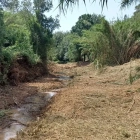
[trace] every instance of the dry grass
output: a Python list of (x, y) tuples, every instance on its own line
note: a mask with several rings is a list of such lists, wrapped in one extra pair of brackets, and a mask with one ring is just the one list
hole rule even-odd
[[(134, 81), (131, 85), (127, 83), (127, 79), (129, 79), (130, 63), (128, 63), (121, 66), (111, 67), (106, 67), (105, 71), (99, 75), (93, 68), (92, 64), (82, 67), (77, 67), (73, 64), (59, 65), (57, 67), (57, 71), (76, 75), (72, 83), (68, 87), (63, 89), (53, 98), (52, 102), (49, 106), (44, 109), (44, 113), (39, 121), (34, 122), (23, 132), (18, 135), (18, 140), (127, 140), (140, 140), (140, 89), (140, 81), (138, 80)], [(139, 66), (140, 60), (136, 60), (131, 63), (131, 72), (135, 75), (135, 68)]]

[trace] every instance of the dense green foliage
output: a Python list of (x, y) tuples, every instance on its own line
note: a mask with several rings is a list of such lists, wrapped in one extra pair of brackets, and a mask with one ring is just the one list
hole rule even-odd
[[(14, 0), (10, 0), (12, 1), (4, 1), (6, 2), (2, 4), (6, 10), (7, 11), (2, 11), (1, 14), (4, 13), (4, 18), (3, 20), (1, 15), (1, 17), (0, 22), (2, 27), (3, 21), (4, 19), (4, 24), (5, 30), (3, 37), (0, 42), (3, 47), (7, 47), (16, 46), (15, 52), (17, 48), (19, 48), (26, 51), (28, 48), (32, 48), (34, 54), (36, 55), (36, 54), (40, 57), (42, 61), (46, 61), (47, 57), (47, 48), (52, 42), (52, 34), (54, 30), (55, 29), (59, 27), (59, 21), (57, 17), (55, 19), (51, 17), (46, 17), (45, 12), (48, 12), (52, 7), (52, 2), (43, 0), (39, 1), (40, 0), (34, 0), (32, 4), (32, 2), (28, 0), (22, 1)], [(21, 3), (20, 7), (19, 5), (20, 1)], [(3, 30), (4, 28), (0, 28), (1, 29)]]
[(82, 30), (89, 30), (91, 27), (92, 26), (101, 22), (101, 20), (103, 17), (104, 16), (94, 14), (90, 15), (92, 14), (85, 14), (81, 16), (80, 16), (78, 20), (79, 21), (77, 21), (75, 26), (73, 26), (71, 32), (73, 33), (77, 33), (80, 37), (82, 34)]
[(54, 34), (54, 38), (55, 44), (53, 48), (54, 52), (54, 58), (56, 58), (52, 60), (65, 61), (88, 61), (86, 60), (93, 62), (100, 67), (104, 65), (111, 65), (122, 64), (128, 62), (133, 58), (139, 58), (140, 54), (140, 26), (139, 24), (140, 20), (139, 16), (140, 12), (140, 5), (137, 5), (134, 14), (130, 18), (126, 16), (125, 15), (123, 19), (117, 19), (117, 20), (110, 23), (103, 16), (92, 14), (94, 15), (87, 14), (80, 16), (75, 26), (72, 27), (71, 32), (67, 33), (59, 32)]
[[(40, 57), (43, 62), (45, 62), (47, 59), (47, 49), (51, 43), (52, 33), (54, 30), (54, 29), (59, 27), (59, 22), (58, 18), (54, 19), (51, 17), (46, 17), (45, 12), (47, 12), (51, 10), (52, 6), (52, 2), (50, 1), (40, 0), (42, 1), (36, 0), (34, 0), (34, 4), (33, 8), (35, 13), (35, 17), (31, 12), (33, 12), (28, 10), (28, 9), (32, 9), (31, 5), (28, 0), (27, 2), (25, 1), (23, 2), (24, 7), (22, 12), (23, 14), (24, 19), (26, 20), (26, 24), (30, 32), (30, 36), (33, 47), (34, 53), (37, 53)], [(26, 14), (30, 15), (27, 18)]]
[(22, 56), (27, 58), (29, 62), (33, 65), (41, 61), (45, 64), (46, 64), (47, 56), (47, 52), (52, 44), (53, 44), (52, 39), (54, 30), (59, 27), (59, 22), (58, 17), (54, 18), (50, 17), (47, 17), (45, 13), (50, 11), (53, 5), (51, 0), (32, 0), (34, 1), (26, 0), (21, 0), (23, 1), (15, 0), (8, 0), (4, 1), (0, 1), (0, 7), (1, 5), (0, 14), (0, 83), (5, 82), (7, 79), (7, 75), (9, 68), (12, 63), (16, 61), (17, 58)]

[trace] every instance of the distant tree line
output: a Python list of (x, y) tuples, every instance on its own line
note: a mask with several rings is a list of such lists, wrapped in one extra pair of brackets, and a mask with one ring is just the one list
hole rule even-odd
[(90, 61), (100, 65), (100, 66), (105, 65), (123, 64), (124, 63), (130, 61), (131, 58), (139, 58), (140, 56), (140, 24), (139, 26), (140, 18), (140, 5), (135, 6), (135, 12), (134, 12), (132, 17), (127, 17), (127, 15), (123, 16), (125, 17), (121, 19), (118, 18), (117, 20), (110, 22), (106, 20), (104, 16), (100, 15), (92, 14), (85, 14), (79, 17), (78, 21), (76, 23), (72, 28), (70, 32), (56, 32), (53, 37), (54, 41), (54, 46), (51, 50), (52, 53), (53, 51), (53, 55), (51, 55), (50, 59), (54, 60), (63, 61)]

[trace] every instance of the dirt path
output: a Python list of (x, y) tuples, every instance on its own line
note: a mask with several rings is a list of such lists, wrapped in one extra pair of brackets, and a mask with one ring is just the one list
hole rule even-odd
[[(23, 132), (19, 133), (17, 140), (127, 140), (140, 140), (140, 79), (136, 80), (137, 75), (135, 74), (138, 69), (140, 65), (140, 60), (137, 60), (130, 63), (125, 64), (121, 66), (111, 67), (105, 67), (100, 75), (97, 71), (95, 71), (92, 64), (85, 66), (76, 66), (76, 64), (56, 65), (53, 70), (54, 73), (64, 73), (73, 77), (74, 77), (73, 81), (69, 83), (66, 88), (61, 89), (60, 93), (56, 95), (53, 99), (51, 104), (45, 108), (42, 116), (36, 121), (30, 124), (28, 128)], [(55, 88), (60, 87), (60, 82), (58, 86), (56, 83), (52, 86), (48, 83), (44, 82), (44, 78), (41, 78), (38, 82), (28, 83), (28, 87), (34, 87), (40, 90), (43, 90), (50, 87)], [(132, 86), (128, 83), (132, 80)]]

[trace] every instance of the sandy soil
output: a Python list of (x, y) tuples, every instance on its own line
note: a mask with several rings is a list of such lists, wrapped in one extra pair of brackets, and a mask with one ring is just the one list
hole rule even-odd
[[(109, 67), (105, 67), (101, 70), (95, 70), (93, 64), (88, 64), (82, 65), (82, 63), (77, 66), (76, 63), (54, 65), (50, 68), (53, 74), (64, 73), (74, 78), (66, 87), (61, 89), (59, 93), (52, 99), (52, 103), (43, 110), (43, 113), (38, 120), (30, 124), (28, 128), (24, 132), (20, 132), (18, 135), (17, 140), (127, 140), (140, 140), (140, 85), (139, 74), (140, 60), (135, 60), (120, 66)], [(45, 76), (35, 82), (23, 84), (26, 88), (23, 86), (17, 87), (13, 90), (23, 90), (19, 88), (24, 88), (24, 92), (31, 91), (31, 89), (36, 90), (43, 90), (56, 88), (60, 88), (61, 84), (56, 82), (52, 84), (45, 81)], [(12, 90), (11, 93), (15, 93)]]

